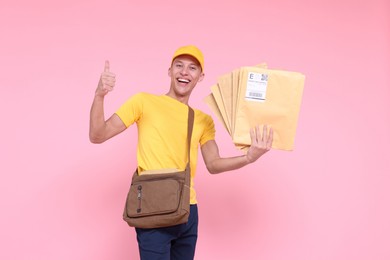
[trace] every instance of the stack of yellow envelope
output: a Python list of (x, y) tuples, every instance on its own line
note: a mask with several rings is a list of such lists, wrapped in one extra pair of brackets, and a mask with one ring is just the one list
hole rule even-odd
[(302, 73), (279, 70), (268, 69), (266, 64), (263, 63), (259, 65), (250, 67), (242, 67), (222, 76), (218, 78), (217, 84), (211, 87), (211, 94), (205, 98), (205, 101), (213, 112), (223, 124), (231, 136), (237, 148), (245, 150), (251, 145), (250, 130), (257, 125), (261, 126), (266, 125), (274, 131), (272, 148), (283, 150), (293, 150), (296, 131), (304, 84), (305, 77)]

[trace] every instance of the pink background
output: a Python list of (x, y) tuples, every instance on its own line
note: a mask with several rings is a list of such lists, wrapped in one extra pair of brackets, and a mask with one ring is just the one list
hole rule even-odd
[[(136, 127), (101, 145), (92, 145), (88, 139), (89, 110), (105, 58), (110, 60), (112, 71), (117, 74), (117, 87), (106, 99), (106, 115), (110, 115), (131, 95), (140, 91), (167, 93), (169, 82), (167, 71), (172, 53), (179, 45), (196, 44), (203, 50), (206, 58), (206, 77), (193, 93), (190, 104), (212, 114), (203, 100), (218, 76), (241, 66), (267, 62), (270, 67), (302, 72), (307, 76), (296, 139), (296, 147), (293, 152), (271, 151), (259, 161), (240, 170), (216, 176), (208, 174), (201, 158), (196, 181), (200, 214), (200, 228), (196, 259), (333, 259), (390, 259), (390, 152), (390, 72), (390, 4), (389, 0), (273, 1), (153, 1), (38, 1), (15, 0), (1, 3), (0, 11), (1, 103), (1, 151), (0, 164), (1, 242), (0, 259), (139, 259), (134, 230), (128, 227), (121, 217), (131, 173), (135, 167)], [(226, 132), (215, 116), (218, 143), (223, 156), (239, 155)]]

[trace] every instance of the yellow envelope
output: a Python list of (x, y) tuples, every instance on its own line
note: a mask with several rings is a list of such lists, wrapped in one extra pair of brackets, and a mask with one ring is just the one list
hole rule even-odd
[[(219, 97), (222, 101), (222, 105), (224, 106), (220, 107), (220, 109), (223, 114), (225, 114), (225, 118), (224, 119), (228, 128), (229, 132), (229, 134), (232, 134), (232, 108), (233, 110), (232, 103), (232, 96), (233, 98), (232, 89), (232, 77), (230, 73), (222, 76), (218, 78), (218, 82), (217, 85), (218, 91), (217, 95), (221, 95)], [(217, 94), (212, 91), (212, 92), (214, 96)], [(219, 98), (215, 97), (217, 101), (217, 99)]]
[[(210, 94), (204, 98), (204, 101), (209, 107), (212, 111), (217, 117), (219, 121), (223, 124), (226, 130), (229, 131), (229, 130), (224, 119), (216, 101), (213, 94)], [(246, 152), (249, 147), (248, 145), (243, 145), (235, 144), (235, 145), (238, 150), (243, 150), (241, 151)]]
[(219, 120), (224, 126), (227, 131), (228, 131), (228, 126), (227, 128), (226, 123), (224, 120), (221, 112), (218, 106), (213, 94), (210, 94), (204, 98), (204, 101), (209, 107), (212, 111), (217, 117)]
[(305, 77), (302, 73), (277, 70), (273, 70), (255, 67), (242, 67), (240, 71), (240, 82), (238, 90), (238, 98), (236, 108), (235, 123), (233, 135), (233, 143), (241, 145), (251, 145), (250, 133), (250, 129), (258, 125), (262, 126), (267, 125), (273, 128), (274, 131), (273, 148), (284, 150), (293, 150), (297, 124), (300, 107), (303, 91)]
[[(234, 135), (235, 125), (236, 116), (236, 112), (237, 102), (239, 93), (240, 77), (241, 69), (242, 68), (234, 70), (231, 74), (232, 78), (232, 85), (231, 83), (232, 91), (231, 108), (230, 112), (231, 116), (231, 128), (232, 136)], [(261, 64), (254, 66), (257, 67), (267, 69), (267, 64), (265, 63), (261, 63)]]
[(214, 100), (218, 108), (220, 116), (222, 116), (222, 119), (224, 123), (225, 127), (231, 136), (231, 128), (227, 114), (220, 90), (219, 86), (217, 85), (213, 85), (211, 88), (212, 94), (214, 98)]

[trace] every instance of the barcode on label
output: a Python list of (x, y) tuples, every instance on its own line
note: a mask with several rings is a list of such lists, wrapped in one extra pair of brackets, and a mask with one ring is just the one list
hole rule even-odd
[(248, 96), (261, 98), (263, 97), (263, 94), (261, 93), (249, 92), (248, 94), (250, 95)]
[(247, 97), (253, 100), (259, 100), (264, 101), (266, 99), (263, 97), (263, 93), (252, 92), (248, 92), (248, 96)]
[(248, 100), (258, 102), (265, 102), (268, 82), (268, 75), (266, 74), (259, 73), (253, 72), (249, 72), (248, 75), (246, 85), (245, 98)]

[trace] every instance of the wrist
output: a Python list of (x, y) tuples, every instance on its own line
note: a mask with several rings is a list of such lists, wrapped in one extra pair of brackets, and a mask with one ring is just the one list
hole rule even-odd
[(250, 164), (254, 162), (250, 157), (248, 154), (248, 152), (245, 156), (244, 154), (245, 158), (245, 160), (246, 164)]
[(94, 97), (95, 99), (104, 100), (105, 94), (99, 93), (99, 91), (96, 91)]

